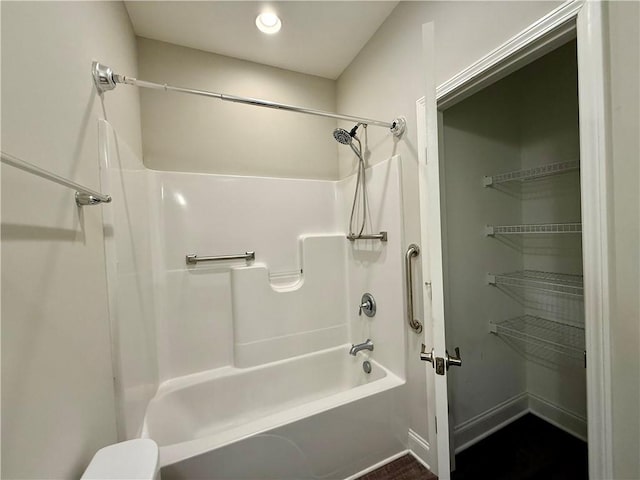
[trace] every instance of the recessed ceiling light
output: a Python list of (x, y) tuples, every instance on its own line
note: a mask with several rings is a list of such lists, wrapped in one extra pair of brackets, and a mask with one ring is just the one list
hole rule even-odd
[(281, 29), (282, 23), (278, 16), (273, 13), (269, 13), (265, 12), (257, 16), (256, 21), (256, 25), (258, 29), (264, 33), (271, 34), (277, 33)]

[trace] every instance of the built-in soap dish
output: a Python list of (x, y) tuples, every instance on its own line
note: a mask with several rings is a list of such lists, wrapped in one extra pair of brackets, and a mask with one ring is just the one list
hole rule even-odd
[(303, 282), (303, 278), (302, 269), (301, 271), (270, 273), (269, 276), (269, 281), (273, 290), (280, 292), (292, 291), (300, 288)]

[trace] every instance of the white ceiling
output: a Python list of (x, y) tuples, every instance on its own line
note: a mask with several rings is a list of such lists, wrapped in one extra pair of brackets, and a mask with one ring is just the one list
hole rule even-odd
[[(335, 79), (340, 75), (396, 6), (398, 1), (293, 1), (271, 2), (231, 1), (125, 1), (136, 35), (144, 37), (309, 74)], [(282, 19), (282, 30), (273, 36), (262, 33), (255, 27), (255, 17), (265, 9), (270, 9)]]

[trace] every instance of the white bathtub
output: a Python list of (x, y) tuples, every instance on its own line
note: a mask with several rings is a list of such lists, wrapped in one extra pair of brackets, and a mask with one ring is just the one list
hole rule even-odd
[(247, 369), (227, 367), (171, 380), (161, 385), (156, 395), (149, 404), (145, 418), (142, 436), (152, 438), (160, 447), (161, 466), (171, 465), (251, 436), (402, 385), (404, 381), (370, 358), (372, 372), (366, 375), (361, 365), (368, 355), (360, 353), (355, 357), (348, 354), (350, 344)]

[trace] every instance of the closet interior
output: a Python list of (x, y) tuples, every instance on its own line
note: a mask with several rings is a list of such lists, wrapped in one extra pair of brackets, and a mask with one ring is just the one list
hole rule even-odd
[(445, 256), (445, 317), (447, 344), (460, 347), (465, 367), (449, 372), (448, 381), (453, 443), (456, 455), (528, 413), (586, 442), (586, 387), (583, 285), (580, 173), (576, 42), (572, 40), (442, 112), (441, 161), (441, 183)]

